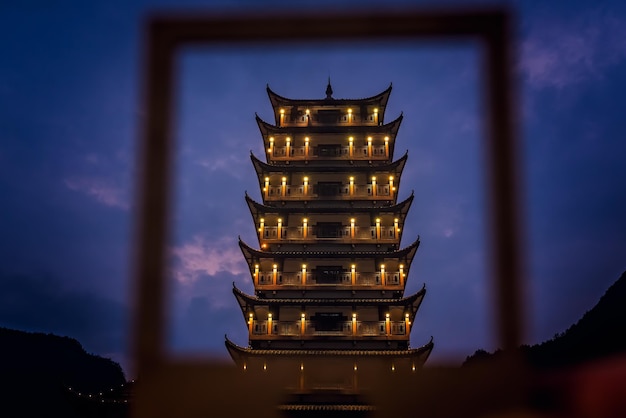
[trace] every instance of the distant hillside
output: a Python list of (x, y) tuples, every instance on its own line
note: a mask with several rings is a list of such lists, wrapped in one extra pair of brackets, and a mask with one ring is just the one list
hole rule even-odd
[(87, 353), (78, 341), (72, 338), (40, 333), (30, 333), (0, 327), (0, 412), (0, 416), (40, 417), (45, 416), (73, 417), (78, 416), (69, 402), (66, 389), (70, 385), (78, 390), (92, 392), (120, 385), (126, 381), (120, 365), (109, 359)]
[[(563, 333), (557, 335), (552, 339), (537, 345), (520, 347), (529, 363), (539, 368), (549, 368), (573, 365), (626, 351), (626, 287), (626, 271), (621, 276), (606, 292), (592, 309), (584, 314), (582, 318)], [(474, 354), (468, 357), (463, 365), (475, 364), (498, 355), (499, 350), (492, 354), (482, 350), (477, 350)]]

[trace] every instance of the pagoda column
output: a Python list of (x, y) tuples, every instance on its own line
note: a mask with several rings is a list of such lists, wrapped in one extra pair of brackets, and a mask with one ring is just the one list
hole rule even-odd
[(385, 151), (385, 157), (388, 158), (389, 156), (389, 137), (387, 136), (384, 137)]

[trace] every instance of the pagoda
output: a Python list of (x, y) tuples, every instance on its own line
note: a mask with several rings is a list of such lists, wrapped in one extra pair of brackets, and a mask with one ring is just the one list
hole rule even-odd
[(403, 115), (388, 123), (383, 120), (392, 86), (372, 97), (357, 99), (335, 99), (329, 79), (325, 99), (287, 99), (267, 88), (274, 115), (273, 124), (255, 116), (264, 143), (265, 161), (250, 154), (261, 192), (260, 202), (246, 194), (245, 198), (255, 224), (259, 248), (239, 240), (239, 245), (247, 263), (254, 286), (254, 295), (247, 294), (234, 286), (233, 291), (248, 328), (249, 345), (243, 348), (226, 338), (226, 346), (235, 363), (244, 370), (280, 370), (295, 377), (290, 385), (303, 392), (317, 388), (336, 388), (346, 391), (357, 390), (359, 373), (378, 373), (380, 369), (414, 371), (423, 365), (433, 348), (432, 340), (419, 348), (409, 347), (410, 333), (419, 307), (426, 293), (425, 287), (410, 296), (404, 293), (412, 262), (419, 245), (419, 237), (407, 246), (401, 247), (403, 227), (414, 195), (399, 200), (398, 191), (407, 153), (394, 160), (396, 138)]

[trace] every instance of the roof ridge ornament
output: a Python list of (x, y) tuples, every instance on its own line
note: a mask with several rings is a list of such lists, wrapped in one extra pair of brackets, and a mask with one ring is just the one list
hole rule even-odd
[(333, 100), (332, 93), (333, 95), (332, 85), (331, 87), (330, 75), (328, 78), (328, 82), (326, 90), (326, 99), (329, 100)]

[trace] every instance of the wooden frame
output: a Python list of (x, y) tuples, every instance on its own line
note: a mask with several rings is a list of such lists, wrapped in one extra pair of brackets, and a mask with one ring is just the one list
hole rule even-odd
[[(501, 348), (512, 349), (520, 344), (523, 326), (521, 282), (523, 268), (520, 247), (518, 152), (513, 123), (515, 119), (512, 83), (511, 18), (506, 9), (438, 11), (411, 10), (387, 12), (321, 14), (297, 13), (255, 15), (225, 14), (154, 17), (148, 20), (144, 69), (144, 107), (146, 114), (141, 147), (141, 176), (139, 190), (135, 291), (135, 313), (133, 327), (133, 351), (135, 371), (140, 380), (134, 408), (139, 416), (206, 416), (206, 406), (209, 401), (211, 414), (243, 415), (251, 407), (270, 407), (276, 399), (269, 391), (256, 395), (246, 391), (258, 386), (251, 377), (244, 383), (230, 377), (230, 368), (207, 362), (176, 361), (167, 357), (164, 338), (166, 249), (171, 191), (172, 158), (174, 147), (172, 120), (176, 58), (179, 48), (193, 44), (231, 48), (269, 44), (274, 47), (292, 43), (364, 40), (403, 40), (478, 39), (484, 44), (483, 72), (488, 180), (491, 261), (495, 301), (496, 333)], [(230, 407), (225, 403), (227, 399), (240, 399)], [(210, 390), (205, 389), (210, 382), (214, 382)], [(245, 401), (240, 400), (242, 392), (246, 394)]]

